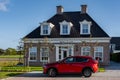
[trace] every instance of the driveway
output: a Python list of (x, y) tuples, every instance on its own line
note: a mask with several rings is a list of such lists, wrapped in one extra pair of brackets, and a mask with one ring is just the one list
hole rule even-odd
[(106, 69), (106, 71), (104, 72), (99, 72), (94, 74), (89, 78), (85, 78), (80, 75), (59, 75), (56, 77), (55, 78), (47, 77), (48, 76), (41, 73), (43, 72), (32, 72), (26, 73), (15, 77), (11, 77), (3, 80), (120, 80), (120, 62), (119, 64), (114, 62), (112, 62), (111, 61), (110, 66), (105, 67)]

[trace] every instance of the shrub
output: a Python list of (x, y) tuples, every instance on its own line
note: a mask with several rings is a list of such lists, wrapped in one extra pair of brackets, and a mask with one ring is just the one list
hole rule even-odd
[(120, 53), (113, 53), (115, 54), (111, 54), (111, 60), (116, 62), (120, 62)]

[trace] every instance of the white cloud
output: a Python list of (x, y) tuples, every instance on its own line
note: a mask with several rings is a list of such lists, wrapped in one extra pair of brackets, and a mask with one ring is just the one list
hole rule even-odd
[(0, 11), (7, 11), (8, 10), (7, 5), (9, 4), (9, 0), (0, 0)]

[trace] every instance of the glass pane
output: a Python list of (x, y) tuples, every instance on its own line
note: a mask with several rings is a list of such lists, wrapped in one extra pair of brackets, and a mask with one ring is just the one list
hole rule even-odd
[(45, 63), (43, 62), (48, 62), (49, 50), (49, 48), (47, 47), (43, 48), (42, 48), (41, 52), (42, 62)]
[(82, 50), (84, 56), (89, 56), (90, 54), (90, 47), (83, 47)]
[(88, 24), (84, 24), (82, 25), (83, 27), (83, 33), (88, 33)]
[(76, 58), (76, 62), (87, 62), (89, 60), (86, 58)]
[(63, 28), (62, 34), (63, 33), (67, 34), (68, 32), (68, 25), (64, 25), (62, 26)]
[(48, 25), (44, 25), (43, 28), (43, 34), (48, 34)]

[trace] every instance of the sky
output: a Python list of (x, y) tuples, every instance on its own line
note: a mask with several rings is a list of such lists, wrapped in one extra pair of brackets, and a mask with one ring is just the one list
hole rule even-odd
[(5, 49), (9, 48), (9, 47), (13, 48), (17, 48), (21, 39), (22, 38), (39, 26), (41, 22), (45, 21), (51, 17), (56, 14), (56, 6), (61, 5), (64, 7), (64, 12), (71, 11), (80, 11), (81, 9), (80, 5), (86, 4), (87, 6), (87, 12), (101, 27), (110, 37), (120, 37), (120, 0), (0, 0), (0, 48)]

